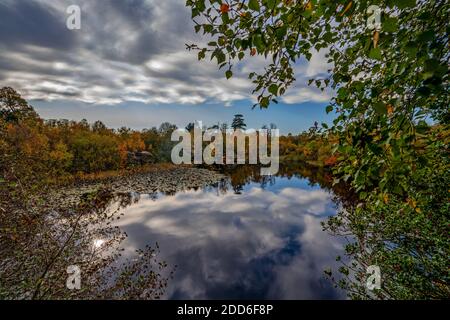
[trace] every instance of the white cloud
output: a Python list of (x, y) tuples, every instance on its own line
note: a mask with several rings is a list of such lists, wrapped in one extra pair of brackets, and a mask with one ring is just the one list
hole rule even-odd
[[(196, 53), (185, 51), (185, 43), (204, 42), (193, 30), (189, 9), (179, 0), (104, 1), (98, 2), (83, 0), (38, 0), (34, 2), (20, 1), (7, 1), (0, 9), (0, 14), (10, 18), (0, 25), (0, 36), (7, 36), (9, 40), (0, 45), (0, 67), (2, 84), (14, 87), (30, 100), (63, 100), (80, 101), (92, 104), (117, 104), (128, 101), (155, 103), (199, 104), (207, 102), (218, 102), (230, 107), (234, 101), (256, 98), (251, 95), (253, 85), (247, 76), (249, 72), (263, 70), (266, 62), (260, 57), (252, 57), (244, 63), (238, 63), (230, 80), (225, 79), (223, 70), (218, 71), (215, 62), (198, 62)], [(303, 62), (297, 67), (297, 82), (283, 99), (284, 103), (321, 102), (329, 100), (329, 95), (306, 87), (307, 78), (323, 72), (325, 67), (323, 54), (319, 53), (309, 63)], [(70, 31), (65, 28), (66, 8), (72, 4), (79, 4), (82, 9), (82, 30)]]

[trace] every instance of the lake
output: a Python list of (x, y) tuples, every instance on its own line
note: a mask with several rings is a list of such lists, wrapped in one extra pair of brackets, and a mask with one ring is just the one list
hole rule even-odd
[(283, 168), (277, 177), (261, 177), (254, 168), (243, 167), (228, 173), (231, 179), (203, 189), (188, 190), (169, 195), (158, 193), (150, 195), (134, 195), (134, 201), (122, 211), (123, 215), (117, 224), (128, 236), (124, 243), (125, 253), (131, 254), (135, 249), (157, 243), (160, 250), (160, 258), (176, 269), (173, 277), (169, 282), (163, 299), (345, 299), (345, 293), (338, 289), (323, 275), (326, 268), (338, 268), (337, 256), (343, 254), (343, 240), (330, 235), (322, 229), (321, 222), (336, 213), (339, 207), (339, 198), (331, 186), (331, 176), (322, 170), (303, 168)]

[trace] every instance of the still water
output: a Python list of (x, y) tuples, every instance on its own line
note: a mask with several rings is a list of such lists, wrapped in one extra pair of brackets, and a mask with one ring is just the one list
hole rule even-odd
[(279, 176), (270, 178), (259, 178), (251, 168), (230, 174), (230, 179), (221, 183), (204, 189), (183, 191), (170, 195), (161, 194), (139, 195), (131, 205), (123, 209), (119, 225), (129, 236), (124, 244), (127, 252), (131, 252), (148, 244), (158, 243), (160, 250), (160, 258), (167, 262), (169, 266), (176, 266), (176, 270), (166, 289), (164, 299), (345, 299), (345, 293), (335, 288), (331, 282), (324, 277), (324, 270), (330, 267), (336, 269), (336, 256), (343, 254), (343, 240), (332, 236), (322, 229), (321, 222), (337, 212), (338, 204), (336, 194), (330, 187), (330, 177), (318, 172), (284, 170)]

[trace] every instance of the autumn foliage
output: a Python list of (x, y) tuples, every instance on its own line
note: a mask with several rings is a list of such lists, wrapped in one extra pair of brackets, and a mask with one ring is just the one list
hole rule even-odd
[(221, 4), (220, 8), (220, 12), (223, 13), (221, 14), (228, 13), (230, 9), (228, 4)]
[(289, 162), (300, 162), (319, 167), (334, 167), (339, 161), (339, 154), (333, 154), (333, 148), (337, 142), (337, 137), (333, 136), (334, 135), (320, 133), (314, 126), (310, 130), (297, 135), (288, 134), (290, 135), (280, 137), (280, 154), (283, 160)]
[(126, 169), (132, 168), (135, 164), (129, 160), (137, 153), (146, 153), (146, 163), (169, 161), (171, 148), (170, 135), (176, 126), (166, 123), (160, 127), (138, 131), (123, 127), (117, 130), (108, 128), (100, 121), (90, 124), (85, 120), (80, 121), (58, 120), (42, 120), (29, 104), (15, 91), (11, 88), (2, 88), (1, 92), (0, 119), (0, 151), (2, 155), (0, 166), (4, 179), (11, 181), (19, 180), (25, 184), (27, 180), (34, 181), (38, 178), (42, 182), (47, 183), (59, 181), (64, 182), (82, 174), (87, 174)]

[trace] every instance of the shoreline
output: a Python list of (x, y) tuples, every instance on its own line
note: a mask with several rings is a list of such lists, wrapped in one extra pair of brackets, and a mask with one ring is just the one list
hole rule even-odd
[(149, 168), (149, 170), (139, 170), (135, 172), (129, 171), (121, 173), (109, 174), (107, 177), (91, 179), (81, 179), (69, 185), (59, 188), (53, 192), (51, 196), (58, 206), (63, 205), (73, 206), (78, 204), (83, 195), (94, 192), (102, 188), (109, 188), (115, 193), (131, 193), (150, 194), (160, 192), (170, 194), (185, 190), (202, 188), (228, 179), (226, 175), (209, 169), (186, 166), (157, 166), (154, 168)]

